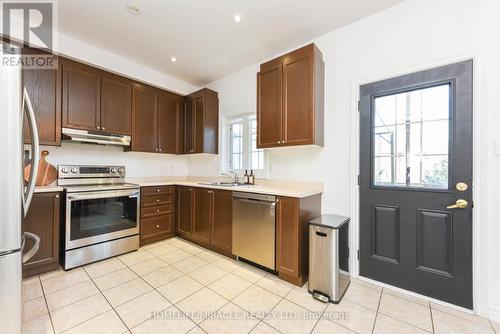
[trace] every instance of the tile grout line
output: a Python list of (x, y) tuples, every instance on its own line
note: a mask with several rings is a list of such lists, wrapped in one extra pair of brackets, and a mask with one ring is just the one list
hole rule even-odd
[(381, 291), (380, 290), (380, 295), (379, 300), (377, 305), (377, 309), (375, 315), (375, 317), (372, 328), (372, 334), (373, 334), (375, 330), (376, 324), (378, 318), (380, 307), (381, 302), (384, 291), (383, 287)]
[(54, 334), (55, 333), (56, 333), (52, 318), (52, 316), (49, 309), (46, 297), (45, 290), (44, 290), (40, 276), (38, 274), (38, 278), (44, 299), (48, 314), (50, 322), (51, 322), (51, 326)]
[(430, 314), (432, 329), (432, 333), (435, 333), (435, 328), (433, 316), (433, 310), (431, 306), (431, 304), (429, 301), (428, 304)]
[[(109, 305), (114, 312), (118, 317), (128, 331), (130, 331), (130, 329), (126, 324), (120, 315), (116, 310), (114, 307), (106, 297), (101, 290), (93, 280), (93, 279), (88, 273), (84, 267), (83, 269), (87, 274), (90, 278), (92, 282), (96, 287), (99, 291), (100, 293)], [(108, 311), (106, 311), (102, 313), (94, 317), (94, 318), (103, 314), (107, 312)]]

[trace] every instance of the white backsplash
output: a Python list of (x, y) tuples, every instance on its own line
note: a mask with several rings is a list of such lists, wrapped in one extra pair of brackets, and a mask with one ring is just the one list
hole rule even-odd
[(84, 144), (68, 142), (63, 142), (62, 147), (42, 146), (40, 150), (48, 150), (50, 153), (45, 160), (56, 167), (60, 164), (70, 164), (81, 165), (85, 164), (94, 165), (122, 165), (126, 167), (126, 175), (132, 177), (163, 176), (185, 176), (189, 174), (188, 157), (166, 154), (131, 152), (124, 152), (121, 147), (90, 144)]

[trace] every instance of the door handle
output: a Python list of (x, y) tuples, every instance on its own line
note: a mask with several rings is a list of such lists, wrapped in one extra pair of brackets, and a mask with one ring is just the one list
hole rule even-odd
[(24, 213), (24, 216), (26, 216), (31, 203), (32, 198), (34, 193), (38, 171), (40, 156), (40, 150), (38, 132), (33, 108), (28, 94), (25, 87), (23, 90), (23, 96), (22, 107), (25, 112), (27, 111), (27, 117), (30, 133), (32, 144), (32, 160), (29, 180), (25, 194), (23, 196), (22, 201)]
[(468, 203), (467, 201), (462, 199), (458, 199), (455, 204), (447, 206), (447, 209), (464, 209), (468, 207)]
[(33, 247), (27, 252), (23, 255), (22, 260), (23, 264), (27, 262), (38, 252), (40, 244), (40, 237), (32, 233), (26, 232), (24, 232), (23, 245), (23, 249), (24, 247), (24, 243), (26, 238), (27, 238), (33, 241), (34, 243)]

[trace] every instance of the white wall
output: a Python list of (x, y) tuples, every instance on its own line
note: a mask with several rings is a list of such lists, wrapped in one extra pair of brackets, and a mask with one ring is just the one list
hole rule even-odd
[(97, 165), (109, 165), (126, 166), (126, 175), (130, 177), (165, 176), (183, 176), (188, 175), (188, 158), (184, 156), (180, 156), (163, 154), (132, 152), (123, 152), (122, 148), (114, 146), (106, 146), (90, 144), (84, 144), (68, 142), (63, 142), (61, 147), (42, 146), (41, 150), (48, 150), (49, 154), (46, 159), (50, 163), (55, 166), (62, 164), (71, 164), (80, 165), (84, 164)]
[[(476, 95), (476, 116), (483, 114), (487, 126), (479, 136), (484, 139), (485, 159), (486, 164), (482, 169), (487, 178), (482, 186), (484, 197), (476, 208), (484, 207), (485, 215), (481, 221), (473, 221), (484, 227), (490, 237), (484, 241), (484, 250), (488, 253), (481, 256), (488, 268), (485, 283), (488, 283), (486, 309), (477, 308), (483, 314), (489, 313), (492, 318), (500, 321), (500, 267), (497, 259), (500, 254), (500, 245), (497, 240), (500, 235), (500, 227), (495, 209), (500, 198), (496, 191), (500, 186), (500, 155), (494, 155), (494, 142), (500, 143), (500, 115), (497, 96), (500, 89), (500, 46), (498, 34), (500, 30), (500, 0), (409, 0), (314, 40), (323, 54), (325, 65), (325, 148), (290, 148), (269, 150), (269, 178), (324, 181), (323, 211), (352, 215), (351, 208), (351, 171), (357, 167), (351, 165), (351, 154), (355, 149), (351, 144), (352, 128), (357, 124), (351, 124), (351, 114), (356, 112), (353, 106), (353, 98), (356, 94), (353, 83), (369, 78), (382, 78), (388, 73), (400, 73), (431, 64), (444, 64), (463, 55), (482, 54), (482, 67), (475, 68), (480, 89)], [(258, 64), (211, 83), (209, 87), (219, 92), (221, 114), (226, 117), (256, 111), (255, 75), (258, 69)], [(206, 165), (214, 168), (209, 172), (213, 175), (218, 173), (217, 164), (211, 162)], [(198, 157), (196, 164), (202, 163)]]
[(97, 48), (91, 45), (66, 35), (60, 33), (56, 33), (57, 42), (55, 45), (58, 52), (63, 55), (104, 69), (151, 85), (177, 93), (182, 95), (186, 95), (199, 89), (199, 87), (194, 86), (171, 76), (162, 73), (118, 55), (112, 53), (102, 49)]

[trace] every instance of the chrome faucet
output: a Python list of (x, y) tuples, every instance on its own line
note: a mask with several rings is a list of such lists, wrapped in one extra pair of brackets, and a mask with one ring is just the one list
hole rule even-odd
[[(235, 183), (239, 183), (239, 177), (237, 173), (233, 171), (229, 171), (228, 173), (224, 173), (221, 174), (232, 179)], [(231, 173), (234, 175), (227, 174), (230, 173)]]

